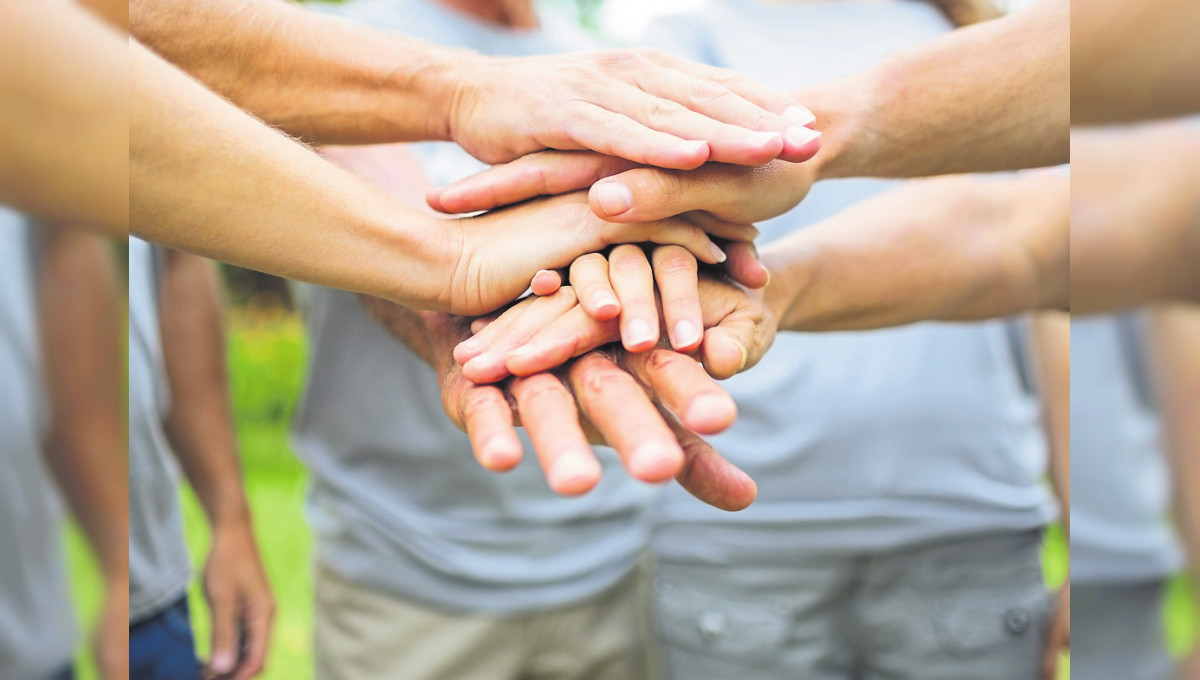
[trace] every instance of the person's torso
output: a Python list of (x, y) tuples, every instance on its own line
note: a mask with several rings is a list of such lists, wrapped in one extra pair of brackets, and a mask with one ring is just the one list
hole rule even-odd
[[(677, 489), (668, 490), (661, 509), (656, 549), (665, 554), (724, 562), (759, 551), (765, 559), (791, 559), (795, 554), (821, 550), (861, 551), (894, 548), (955, 535), (1026, 529), (1045, 524), (1054, 510), (1042, 483), (1046, 454), (1034, 385), (1030, 375), (1022, 321), (1012, 320), (968, 324), (927, 324), (870, 332), (802, 334), (782, 332), (758, 366), (724, 383), (739, 405), (739, 419), (728, 432), (711, 439), (717, 449), (756, 478), (760, 496), (748, 510), (730, 514), (705, 507)], [(735, 70), (781, 91), (792, 91), (863, 69), (895, 51), (945, 33), (951, 27), (931, 2), (717, 3), (709, 12), (661, 21), (649, 30), (650, 44)], [(819, 182), (796, 210), (760, 225), (766, 243), (826, 218), (870, 196), (901, 184), (895, 180), (854, 179)]]
[[(315, 288), (311, 312), (309, 372), (304, 398), (294, 423), (294, 445), (309, 467), (313, 479), (309, 507), (321, 562), (347, 578), (445, 608), (499, 612), (530, 610), (585, 598), (621, 579), (635, 564), (648, 541), (647, 512), (657, 490), (631, 480), (609, 448), (596, 448), (606, 469), (598, 488), (579, 498), (563, 498), (550, 492), (527, 436), (520, 434), (527, 456), (514, 471), (501, 475), (483, 470), (472, 457), (469, 439), (444, 416), (436, 372), (368, 315), (350, 293)], [(340, 7), (338, 14), (440, 44), (467, 47), (490, 54), (523, 55), (564, 51), (565, 41), (544, 31), (501, 31), (423, 1), (371, 1)], [(434, 183), (447, 183), (485, 168), (453, 144), (424, 142), (409, 147)]]

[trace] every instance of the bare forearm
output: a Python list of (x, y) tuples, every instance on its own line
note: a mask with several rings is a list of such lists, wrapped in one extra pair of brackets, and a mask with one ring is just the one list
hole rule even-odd
[(1200, 151), (1200, 128), (1186, 124), (1168, 123), (1073, 133), (1071, 306), (1073, 313), (1083, 314), (1107, 311), (1150, 302), (1200, 300), (1200, 270), (1194, 264), (1200, 260), (1200, 173), (1194, 161)]
[(171, 446), (208, 517), (214, 525), (230, 519), (242, 519), (248, 514), (243, 490), (229, 393), (219, 283), (213, 263), (196, 256), (172, 251), (167, 254), (167, 264), (160, 288), (160, 322), (165, 366), (172, 394), (171, 409), (163, 425)]
[(124, 236), (128, 230), (129, 202), (127, 168), (129, 107), (127, 50), (120, 36), (88, 12), (62, 0), (29, 3), (5, 0), (0, 1), (0, 201), (45, 219), (97, 227), (114, 236)]
[(1132, 3), (1121, 0), (1092, 0), (1076, 5), (1071, 17), (1071, 117), (1074, 124), (1115, 123), (1188, 114), (1200, 111), (1200, 44), (1196, 40), (1196, 31), (1200, 24), (1200, 4), (1190, 0), (1148, 0)]
[(126, 442), (121, 401), (122, 387), (119, 311), (116, 272), (107, 245), (101, 238), (67, 228), (47, 227), (44, 232), (39, 283), (38, 305), (51, 419), (46, 446), (50, 466), (106, 577), (120, 581), (127, 573), (128, 508)]
[(799, 331), (865, 329), (899, 325), (924, 320), (977, 320), (1043, 308), (1065, 307), (1067, 300), (1069, 180), (1061, 175), (1043, 175), (1001, 180), (960, 177), (921, 181), (866, 201), (818, 225), (800, 231), (763, 250), (763, 261), (773, 273), (767, 300), (777, 310), (782, 329)]
[(385, 193), (333, 166), (300, 144), (260, 123), (210, 92), (132, 41), (129, 56), (132, 79), (129, 158), (131, 232), (153, 242), (291, 278), (383, 296), (419, 306), (435, 305), (454, 254), (453, 231), (400, 205)]
[(1040, 4), (1008, 17), (963, 28), (922, 45), (901, 52), (864, 71), (796, 94), (817, 116), (817, 128), (823, 131), (822, 149), (816, 157), (820, 178), (871, 176), (882, 177), (913, 177), (956, 173), (998, 171), (1060, 164), (1069, 160), (1070, 88), (1070, 12), (1067, 0), (1043, 0)]
[(433, 46), (411, 38), (372, 30), (280, 0), (136, 0), (130, 3), (130, 23), (133, 36), (168, 60), (254, 115), (311, 143), (362, 143), (449, 139), (448, 108), (452, 99), (444, 74), (453, 59), (463, 59), (467, 53)]

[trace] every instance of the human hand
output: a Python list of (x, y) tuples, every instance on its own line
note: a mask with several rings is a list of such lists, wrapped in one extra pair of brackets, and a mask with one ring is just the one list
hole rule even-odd
[[(615, 222), (662, 219), (694, 211), (703, 211), (715, 218), (733, 222), (755, 222), (778, 216), (795, 207), (806, 195), (819, 174), (816, 162), (797, 164), (775, 161), (756, 168), (715, 162), (685, 172), (642, 166), (624, 159), (590, 152), (549, 151), (531, 154), (451, 184), (428, 191), (426, 201), (434, 209), (447, 213), (462, 213), (495, 208), (543, 195), (555, 195), (590, 187), (589, 202), (598, 217)], [(815, 155), (820, 145), (819, 133), (809, 130), (813, 137), (800, 147)]]
[[(481, 383), (493, 382), (511, 375), (523, 376), (551, 369), (576, 356), (620, 339), (630, 352), (644, 351), (658, 343), (660, 318), (664, 320), (673, 344), (682, 351), (695, 351), (712, 377), (726, 378), (755, 365), (773, 342), (781, 312), (770, 295), (771, 289), (756, 290), (707, 274), (697, 279), (694, 263), (690, 271), (678, 261), (685, 255), (668, 247), (655, 248), (652, 264), (639, 247), (620, 246), (610, 256), (621, 268), (610, 267), (605, 276), (613, 282), (610, 289), (603, 278), (578, 276), (578, 267), (572, 266), (572, 284), (547, 296), (527, 298), (492, 320), (482, 319), (472, 326), (476, 334), (456, 347), (454, 355), (468, 379)], [(660, 286), (657, 292), (649, 274), (652, 268)], [(614, 307), (620, 311), (619, 320), (608, 314)], [(594, 302), (613, 295), (609, 303)], [(591, 308), (579, 301), (592, 299)], [(618, 303), (613, 290), (621, 292)]]
[(211, 548), (204, 568), (203, 579), (205, 594), (211, 611), (212, 629), (212, 656), (208, 665), (209, 676), (224, 680), (246, 680), (260, 674), (263, 670), (275, 611), (275, 604), (248, 517), (216, 523), (213, 528)]
[(1194, 648), (1184, 659), (1179, 668), (1180, 676), (1180, 680), (1200, 680), (1200, 649)]
[(111, 578), (105, 589), (105, 598), (93, 638), (93, 651), (100, 677), (104, 680), (127, 680), (129, 676), (129, 620), (128, 579), (126, 574), (118, 578)]
[(1043, 656), (1042, 669), (1043, 680), (1057, 680), (1060, 655), (1070, 650), (1070, 587), (1069, 583), (1062, 587), (1056, 599), (1055, 610)]
[(786, 95), (764, 87), (732, 71), (688, 62), (651, 50), (618, 50), (520, 58), (461, 57), (448, 66), (448, 79), (456, 85), (447, 107), (450, 138), (474, 156), (487, 163), (503, 163), (542, 149), (589, 150), (658, 167), (693, 169), (710, 160), (758, 166), (776, 158), (800, 162), (812, 156), (803, 127), (813, 122), (813, 115)]
[(705, 220), (702, 228), (686, 220), (677, 219), (616, 225), (603, 221), (592, 213), (582, 192), (535, 201), (447, 223), (456, 228), (457, 258), (442, 294), (441, 308), (456, 314), (476, 315), (490, 312), (518, 297), (539, 270), (566, 267), (581, 255), (602, 250), (612, 244), (649, 242), (681, 245), (700, 261), (710, 264), (723, 262), (727, 256), (706, 234), (735, 241), (751, 241), (759, 232), (751, 225)]
[[(653, 484), (673, 478), (700, 500), (725, 510), (739, 510), (751, 504), (757, 492), (753, 480), (725, 460), (695, 433), (715, 433), (726, 429), (736, 417), (736, 408), (729, 396), (709, 379), (691, 358), (664, 349), (616, 358), (606, 352), (591, 352), (557, 373), (542, 373), (496, 385), (480, 385), (467, 380), (451, 354), (453, 344), (467, 335), (464, 327), (458, 334), (434, 331), (442, 337), (439, 362), (444, 410), (452, 422), (468, 433), (476, 460), (486, 469), (499, 472), (513, 468), (524, 455), (514, 427), (519, 423), (528, 431), (551, 490), (566, 496), (587, 493), (598, 481), (602, 470), (588, 443), (612, 445), (633, 477)], [(463, 324), (462, 320), (442, 315), (445, 324)]]

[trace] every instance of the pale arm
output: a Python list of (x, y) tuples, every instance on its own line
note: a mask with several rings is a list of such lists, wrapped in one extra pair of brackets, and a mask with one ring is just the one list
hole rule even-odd
[(0, 202), (47, 220), (80, 224), (118, 237), (128, 233), (129, 210), (127, 150), (129, 129), (128, 56), (123, 38), (90, 13), (64, 0), (37, 2), (0, 0)]
[(1069, 178), (1050, 172), (1014, 178), (951, 177), (917, 182), (863, 202), (819, 224), (797, 232), (763, 249), (762, 261), (773, 274), (765, 298), (781, 320), (780, 329), (801, 331), (865, 329), (899, 325), (924, 320), (977, 320), (1037, 309), (1066, 307), (1069, 252), (1067, 245)]

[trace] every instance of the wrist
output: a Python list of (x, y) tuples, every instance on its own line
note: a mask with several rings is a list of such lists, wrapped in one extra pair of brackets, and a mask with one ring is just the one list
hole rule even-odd
[(869, 69), (863, 73), (846, 77), (799, 92), (794, 97), (812, 111), (816, 117), (815, 128), (822, 133), (821, 148), (814, 158), (803, 165), (811, 165), (815, 181), (840, 178), (870, 176), (872, 149), (876, 141), (870, 126), (874, 112), (879, 108), (877, 103), (883, 80), (877, 69)]
[(808, 304), (803, 299), (812, 286), (816, 258), (807, 256), (794, 248), (769, 247), (762, 252), (760, 259), (770, 273), (770, 281), (763, 291), (763, 303), (769, 314), (775, 321), (778, 331), (803, 330), (804, 323), (802, 318)]

